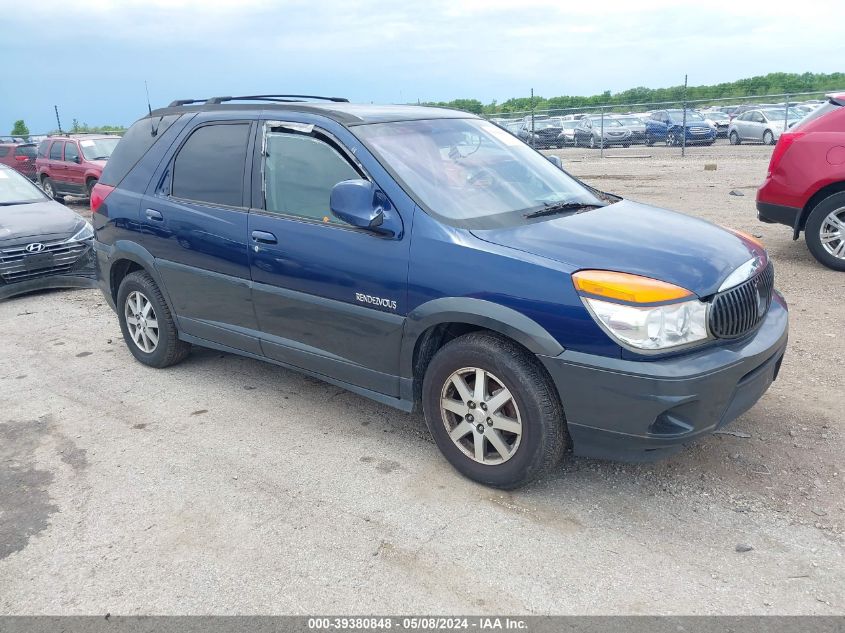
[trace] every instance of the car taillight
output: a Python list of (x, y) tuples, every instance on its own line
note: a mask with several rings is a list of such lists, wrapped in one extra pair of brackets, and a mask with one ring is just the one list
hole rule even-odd
[(786, 152), (797, 139), (805, 134), (802, 132), (783, 132), (780, 137), (773, 151), (768, 168), (767, 177), (771, 177), (773, 173), (782, 159)]
[(15, 156), (15, 160), (18, 162), (26, 162), (28, 159), (28, 157), (26, 156)]
[(90, 196), (90, 207), (93, 212), (97, 212), (98, 209), (112, 191), (114, 191), (114, 187), (100, 183), (97, 183), (92, 190)]

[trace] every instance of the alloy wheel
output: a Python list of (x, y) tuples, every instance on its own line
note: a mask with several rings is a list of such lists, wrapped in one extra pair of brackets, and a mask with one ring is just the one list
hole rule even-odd
[(497, 465), (506, 462), (517, 452), (522, 436), (522, 426), (520, 413), (515, 398), (501, 380), (488, 371), (473, 366), (456, 370), (446, 381), (441, 391), (440, 406), (441, 418), (452, 441), (468, 458), (485, 465)]
[(126, 298), (124, 313), (128, 330), (133, 341), (140, 350), (146, 353), (151, 353), (156, 349), (159, 339), (159, 326), (153, 306), (147, 297), (139, 291), (132, 291)]
[(819, 232), (819, 236), (823, 249), (835, 258), (845, 260), (845, 208), (839, 208), (830, 213), (823, 221)]
[(51, 181), (48, 179), (44, 179), (42, 182), (42, 187), (44, 191), (51, 199), (55, 197), (55, 193)]

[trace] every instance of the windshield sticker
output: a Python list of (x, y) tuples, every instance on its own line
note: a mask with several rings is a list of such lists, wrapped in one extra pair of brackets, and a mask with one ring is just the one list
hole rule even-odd
[(91, 140), (83, 140), (79, 142), (82, 147), (93, 147), (95, 143)]

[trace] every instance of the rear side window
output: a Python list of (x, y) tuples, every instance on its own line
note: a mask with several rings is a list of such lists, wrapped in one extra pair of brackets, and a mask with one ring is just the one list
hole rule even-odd
[(15, 153), (16, 156), (36, 157), (36, 149), (34, 145), (23, 145), (16, 148)]
[(831, 101), (828, 102), (818, 107), (809, 113), (796, 124), (792, 128), (793, 130), (821, 117), (830, 112), (838, 109), (842, 107)]
[(38, 149), (37, 156), (43, 158), (47, 157), (47, 149), (49, 144), (49, 140), (44, 140), (39, 144)]
[(9, 146), (0, 146), (0, 157), (4, 157), (8, 155), (10, 149)]
[(100, 182), (110, 186), (117, 186), (163, 134), (181, 115), (174, 114), (160, 117), (148, 117), (140, 120), (132, 125), (117, 145), (110, 157), (103, 171)]
[(243, 206), (243, 184), (250, 123), (205, 125), (196, 129), (181, 148), (174, 161), (172, 193), (175, 197), (226, 206)]
[(51, 146), (49, 156), (51, 160), (62, 160), (62, 147), (65, 143), (62, 141), (54, 141)]
[(66, 142), (64, 159), (69, 162), (74, 161), (79, 158), (79, 151), (77, 146), (75, 142)]
[(271, 133), (266, 137), (265, 182), (266, 210), (324, 222), (341, 223), (330, 212), (330, 196), (333, 186), (345, 180), (357, 179), (361, 177), (345, 158), (328, 144), (316, 138), (299, 134)]

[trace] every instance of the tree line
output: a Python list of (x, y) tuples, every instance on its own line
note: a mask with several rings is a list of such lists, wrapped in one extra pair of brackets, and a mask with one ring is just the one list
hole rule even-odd
[[(643, 87), (632, 88), (613, 94), (609, 91), (590, 96), (560, 96), (547, 98), (540, 96), (512, 98), (500, 103), (496, 101), (486, 104), (476, 99), (457, 99), (446, 102), (428, 102), (423, 105), (444, 106), (463, 110), (482, 115), (527, 111), (533, 107), (539, 110), (577, 108), (606, 105), (643, 104), (666, 102), (679, 102), (683, 100), (685, 90), (683, 84), (671, 87), (654, 89)], [(810, 92), (822, 94), (827, 91), (845, 89), (845, 73), (799, 73), (774, 73), (712, 85), (690, 86), (686, 87), (686, 99), (690, 101), (729, 98), (737, 98), (758, 95), (792, 94)]]

